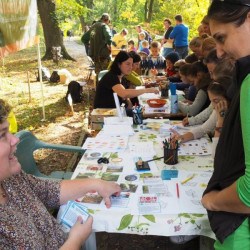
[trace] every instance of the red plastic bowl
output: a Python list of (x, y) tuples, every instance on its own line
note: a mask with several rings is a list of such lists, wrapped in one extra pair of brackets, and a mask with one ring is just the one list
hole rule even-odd
[(147, 104), (151, 107), (154, 108), (158, 108), (162, 107), (166, 104), (166, 100), (162, 99), (151, 99), (147, 100)]

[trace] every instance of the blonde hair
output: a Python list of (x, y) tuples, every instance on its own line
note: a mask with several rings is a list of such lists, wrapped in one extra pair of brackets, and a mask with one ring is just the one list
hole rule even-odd
[(204, 40), (209, 37), (207, 34), (203, 34), (200, 38), (199, 36), (193, 38), (190, 42), (189, 45), (189, 47), (201, 47)]
[(180, 67), (185, 64), (186, 64), (185, 60), (183, 59), (181, 59), (177, 61), (174, 63), (175, 68), (176, 67)]
[(214, 38), (213, 37), (209, 37), (205, 39), (204, 40), (202, 44), (202, 52), (206, 51), (210, 51), (216, 48), (216, 43)]
[(148, 48), (149, 46), (149, 42), (147, 40), (143, 40), (145, 41), (142, 41), (142, 44), (143, 46)]
[(141, 37), (145, 38), (146, 36), (144, 32), (140, 32), (139, 35), (139, 37)]

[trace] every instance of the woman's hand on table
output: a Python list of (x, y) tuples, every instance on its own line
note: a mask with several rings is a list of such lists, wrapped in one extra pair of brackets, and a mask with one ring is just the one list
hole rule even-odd
[(87, 220), (83, 223), (82, 224), (82, 219), (79, 215), (76, 222), (74, 225), (71, 229), (69, 233), (69, 236), (67, 240), (64, 244), (60, 249), (62, 250), (65, 249), (80, 249), (80, 248), (88, 238), (92, 231), (93, 217), (91, 216), (89, 216)]
[(121, 190), (120, 186), (116, 183), (112, 182), (113, 183), (106, 181), (101, 181), (100, 179), (100, 183), (99, 186), (96, 191), (97, 191), (99, 195), (103, 197), (105, 204), (107, 208), (110, 208), (111, 206), (110, 196), (113, 195), (119, 196), (121, 191)]

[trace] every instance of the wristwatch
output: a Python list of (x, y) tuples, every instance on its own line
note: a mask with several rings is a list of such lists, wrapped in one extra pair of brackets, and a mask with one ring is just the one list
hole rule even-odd
[(225, 110), (221, 110), (219, 113), (222, 118), (224, 118), (226, 115), (227, 111)]
[(220, 134), (222, 131), (222, 127), (215, 127), (215, 131), (218, 131)]

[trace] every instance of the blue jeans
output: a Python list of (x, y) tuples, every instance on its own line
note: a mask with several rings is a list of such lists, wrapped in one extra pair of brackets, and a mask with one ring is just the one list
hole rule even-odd
[(182, 46), (180, 47), (175, 47), (175, 53), (176, 51), (179, 55), (181, 60), (182, 59), (186, 59), (185, 58), (188, 54), (188, 46)]
[(173, 52), (173, 48), (167, 48), (163, 47), (163, 56), (165, 57), (171, 52)]

